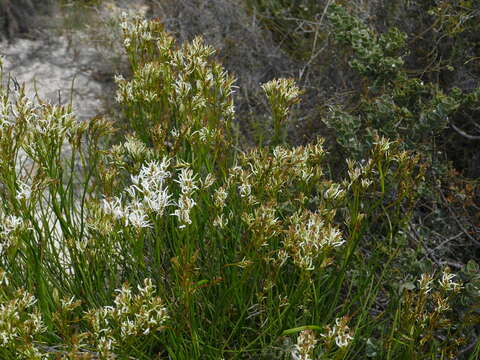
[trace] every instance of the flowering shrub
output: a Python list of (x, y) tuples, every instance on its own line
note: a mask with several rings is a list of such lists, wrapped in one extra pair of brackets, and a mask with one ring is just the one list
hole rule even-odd
[[(404, 333), (405, 326), (416, 326), (408, 291), (402, 294), (400, 304), (390, 299), (396, 318), (374, 316), (398, 249), (395, 241), (407, 227), (424, 171), (416, 155), (401, 148), (401, 143), (376, 135), (364, 158), (345, 161), (348, 172), (342, 180), (330, 177), (322, 138), (305, 146), (291, 147), (284, 141), (283, 126), (292, 106), (299, 102), (300, 90), (291, 79), (275, 80), (262, 85), (271, 106), (274, 133), (268, 147), (242, 149), (235, 135), (234, 80), (214, 59), (214, 50), (199, 38), (179, 46), (158, 22), (124, 16), (121, 22), (125, 49), (131, 64), (132, 79), (117, 77), (117, 98), (129, 122), (122, 133), (116, 135), (112, 123), (99, 117), (79, 124), (69, 106), (59, 106), (28, 98), (22, 89), (0, 88), (0, 194), (1, 288), (1, 307), (5, 309), (1, 324), (1, 358), (178, 358), (182, 359), (219, 358), (315, 358), (355, 358), (372, 337), (386, 332), (379, 354), (402, 354), (404, 348), (390, 345)], [(466, 286), (456, 281), (453, 274), (445, 273), (438, 284), (440, 293), (462, 294)], [(445, 320), (432, 329), (424, 341), (434, 349), (443, 333), (453, 327)], [(394, 251), (365, 254), (374, 246), (367, 241), (380, 232)], [(447, 315), (449, 297), (441, 296), (441, 304)], [(420, 287), (429, 288), (428, 274)], [(400, 327), (397, 318), (411, 319)], [(296, 346), (289, 337), (298, 333)]]

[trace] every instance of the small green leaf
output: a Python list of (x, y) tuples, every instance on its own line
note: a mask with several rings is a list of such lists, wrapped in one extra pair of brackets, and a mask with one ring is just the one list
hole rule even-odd
[(470, 274), (475, 274), (479, 272), (479, 265), (473, 260), (469, 260), (467, 264), (466, 265), (466, 272)]
[(302, 326), (285, 330), (286, 331), (283, 331), (282, 335), (288, 335), (295, 334), (304, 330), (313, 330), (322, 331), (323, 329), (322, 327), (314, 325), (305, 325), (307, 326)]

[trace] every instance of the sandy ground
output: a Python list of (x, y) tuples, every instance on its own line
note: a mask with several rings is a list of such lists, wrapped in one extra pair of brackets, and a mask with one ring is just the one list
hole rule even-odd
[(10, 44), (4, 42), (0, 43), (0, 54), (4, 59), (4, 73), (8, 74), (20, 84), (25, 84), (28, 94), (33, 96), (37, 95), (42, 99), (55, 103), (65, 104), (72, 101), (78, 120), (84, 120), (92, 117), (103, 111), (101, 98), (104, 92), (104, 85), (94, 79), (94, 69), (90, 68), (94, 54), (92, 49), (87, 47), (70, 49), (67, 39), (63, 37), (59, 37), (54, 40), (41, 39), (37, 40), (17, 39)]

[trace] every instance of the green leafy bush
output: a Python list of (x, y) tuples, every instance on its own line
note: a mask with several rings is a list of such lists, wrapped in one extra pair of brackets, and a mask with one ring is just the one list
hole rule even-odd
[(391, 28), (387, 33), (379, 36), (359, 19), (352, 15), (342, 6), (332, 5), (328, 16), (333, 28), (334, 37), (338, 44), (347, 47), (350, 67), (361, 75), (364, 89), (354, 110), (337, 108), (332, 111), (328, 123), (336, 130), (339, 143), (359, 158), (371, 144), (373, 136), (377, 133), (392, 139), (400, 139), (404, 144), (405, 148), (422, 151), (425, 155), (431, 154), (434, 144), (430, 138), (440, 135), (450, 124), (450, 119), (461, 109), (474, 107), (478, 100), (479, 88), (470, 93), (465, 93), (454, 87), (448, 94), (441, 90), (437, 84), (423, 82), (420, 77), (409, 76), (402, 56), (395, 54), (406, 52), (406, 35), (395, 28)]

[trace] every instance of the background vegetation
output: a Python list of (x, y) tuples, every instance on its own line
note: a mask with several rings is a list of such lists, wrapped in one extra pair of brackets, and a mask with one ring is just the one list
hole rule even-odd
[[(39, 33), (13, 24), (39, 7), (46, 11), (61, 11), (65, 23), (61, 28), (76, 47), (93, 40), (106, 79), (114, 80), (116, 104), (107, 120), (100, 117), (77, 124), (70, 109), (31, 100), (4, 78), (0, 131), (1, 262), (0, 291), (0, 353), (3, 358), (38, 358), (305, 359), (377, 359), (478, 358), (480, 322), (479, 224), (480, 126), (478, 119), (480, 100), (480, 4), (475, 1), (319, 1), (247, 0), (243, 2), (179, 0), (151, 1), (136, 10), (149, 22), (128, 12), (122, 15), (122, 5), (98, 2), (51, 4), (1, 1), (3, 34), (11, 38), (21, 32)], [(90, 28), (70, 20), (88, 10)]]

